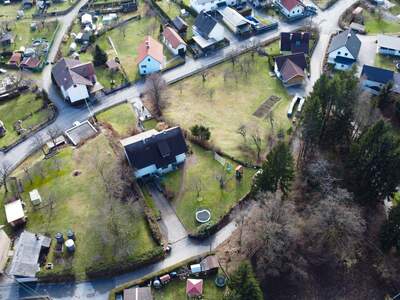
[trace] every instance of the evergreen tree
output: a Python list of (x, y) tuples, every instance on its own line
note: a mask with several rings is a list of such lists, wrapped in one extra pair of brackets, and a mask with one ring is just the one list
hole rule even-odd
[(356, 197), (365, 203), (374, 204), (384, 199), (393, 193), (400, 180), (400, 141), (398, 137), (394, 135), (390, 126), (381, 120), (372, 127), (368, 129), (351, 145), (349, 157), (347, 164), (349, 174), (350, 174), (352, 186), (355, 192)]
[(106, 63), (108, 58), (106, 52), (102, 49), (101, 49), (99, 45), (96, 45), (95, 48), (93, 55), (93, 62), (94, 66), (101, 66), (105, 64)]
[(291, 183), (294, 177), (294, 165), (293, 160), (289, 146), (283, 142), (279, 142), (271, 151), (267, 156), (266, 160), (263, 164), (261, 172), (256, 176), (255, 183), (255, 189), (265, 191), (276, 192), (278, 188), (282, 191), (284, 195), (287, 195), (290, 189)]
[(396, 247), (398, 253), (400, 254), (400, 205), (397, 205), (390, 210), (388, 219), (382, 226), (380, 234), (381, 246), (384, 251), (389, 251), (392, 247)]
[(228, 284), (229, 290), (228, 294), (224, 299), (235, 300), (262, 300), (263, 298), (262, 292), (258, 282), (254, 275), (251, 265), (247, 262), (242, 262), (238, 268), (232, 275)]
[(201, 140), (206, 141), (210, 139), (211, 135), (210, 129), (202, 125), (195, 125), (190, 129), (193, 136), (197, 137)]

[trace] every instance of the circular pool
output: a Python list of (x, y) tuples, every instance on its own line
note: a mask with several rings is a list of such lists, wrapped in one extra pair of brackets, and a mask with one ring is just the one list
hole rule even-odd
[(196, 213), (196, 220), (200, 223), (205, 223), (209, 222), (211, 218), (211, 214), (209, 210), (205, 209), (201, 209), (203, 210), (198, 210)]

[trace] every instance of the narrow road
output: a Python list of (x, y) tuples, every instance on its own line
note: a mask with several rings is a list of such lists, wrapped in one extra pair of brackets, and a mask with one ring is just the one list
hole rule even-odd
[[(147, 274), (173, 265), (181, 261), (196, 255), (203, 254), (217, 247), (231, 235), (235, 229), (236, 223), (232, 221), (213, 236), (206, 240), (202, 241), (193, 240), (186, 237), (175, 242), (169, 257), (158, 263), (141, 268), (120, 276), (77, 283), (34, 284), (28, 288), (17, 284), (13, 280), (1, 279), (0, 284), (0, 299), (7, 299), (12, 300), (31, 295), (35, 293), (42, 294), (48, 294), (55, 299), (81, 299), (104, 300), (108, 298), (109, 290), (127, 281), (140, 278)], [(327, 10), (319, 13), (313, 20), (320, 28), (321, 36), (310, 62), (311, 76), (305, 89), (307, 94), (311, 91), (314, 84), (322, 72), (322, 59), (328, 46), (329, 36), (338, 29), (338, 21), (341, 14), (357, 0), (340, 0)], [(250, 42), (234, 40), (230, 46), (210, 56), (199, 59), (195, 61), (190, 59), (182, 66), (165, 73), (164, 76), (168, 83), (213, 65), (228, 57), (235, 51), (244, 51)], [(50, 65), (43, 72), (43, 85), (49, 93), (50, 98), (58, 107), (60, 114), (56, 121), (51, 125), (64, 129), (72, 125), (74, 121), (87, 119), (89, 114), (86, 108), (76, 108), (66, 105), (60, 97), (51, 82), (50, 77)], [(95, 112), (120, 102), (137, 97), (143, 89), (143, 83), (139, 82), (134, 85), (109, 96), (101, 98), (99, 102), (91, 108)], [(6, 160), (16, 166), (35, 150), (35, 145), (32, 137), (17, 146), (6, 154), (0, 152), (0, 161)], [(88, 0), (84, 0), (69, 14), (61, 18), (62, 25), (54, 47), (51, 51), (50, 58), (54, 58), (62, 37), (62, 33), (65, 33), (68, 26), (75, 18), (79, 8)], [(304, 21), (292, 24), (281, 23), (279, 30), (263, 34), (255, 38), (254, 42), (262, 42), (278, 36), (281, 31), (292, 31), (304, 24)], [(47, 140), (46, 128), (38, 133), (43, 141)], [(177, 238), (171, 235), (172, 240)]]

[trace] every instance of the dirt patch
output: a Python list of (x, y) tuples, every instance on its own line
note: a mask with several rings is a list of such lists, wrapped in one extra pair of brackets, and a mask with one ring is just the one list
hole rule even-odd
[(281, 98), (274, 95), (271, 95), (266, 101), (262, 103), (259, 107), (253, 114), (255, 116), (259, 118), (261, 118), (266, 117), (273, 107)]

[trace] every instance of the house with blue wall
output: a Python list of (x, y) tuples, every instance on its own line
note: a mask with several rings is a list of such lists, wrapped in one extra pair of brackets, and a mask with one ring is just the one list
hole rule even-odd
[(154, 39), (150, 36), (147, 36), (145, 40), (139, 45), (138, 50), (138, 55), (136, 60), (138, 65), (140, 75), (145, 75), (161, 71), (164, 66), (163, 45), (159, 42)]

